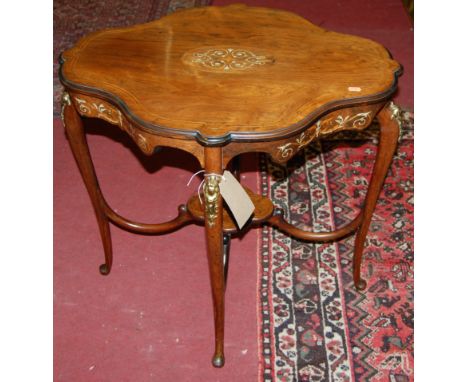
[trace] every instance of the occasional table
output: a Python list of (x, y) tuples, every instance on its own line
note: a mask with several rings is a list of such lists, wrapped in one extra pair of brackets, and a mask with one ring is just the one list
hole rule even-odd
[[(175, 230), (191, 222), (205, 226), (215, 323), (215, 351), (212, 362), (217, 368), (224, 365), (224, 296), (230, 238), (240, 231), (224, 204), (219, 185), (225, 169), (230, 169), (238, 177), (238, 155), (248, 152), (266, 152), (275, 162), (285, 163), (304, 147), (315, 140), (343, 130), (358, 131), (366, 128), (376, 117), (380, 124), (380, 140), (372, 177), (362, 211), (350, 224), (332, 232), (311, 232), (297, 228), (286, 221), (281, 210), (274, 207), (270, 199), (246, 190), (255, 207), (248, 226), (268, 224), (298, 239), (311, 242), (337, 240), (357, 230), (354, 252), (354, 281), (356, 289), (365, 290), (366, 284), (359, 274), (365, 239), (374, 209), (399, 137), (399, 109), (390, 101), (396, 90), (401, 68), (384, 47), (370, 40), (325, 30), (292, 13), (278, 10), (233, 5), (225, 7), (206, 7), (180, 11), (153, 22), (126, 28), (105, 30), (88, 35), (61, 56), (60, 80), (64, 86), (62, 117), (69, 142), (93, 205), (104, 247), (105, 261), (100, 267), (101, 274), (108, 275), (112, 266), (112, 250), (109, 222), (135, 233), (160, 234)], [(145, 154), (150, 155), (160, 146), (178, 148), (195, 156), (204, 172), (203, 197), (195, 195), (179, 208), (177, 217), (170, 221), (158, 224), (133, 222), (120, 215), (109, 206), (101, 192), (87, 145), (82, 118), (100, 118), (125, 131)]]

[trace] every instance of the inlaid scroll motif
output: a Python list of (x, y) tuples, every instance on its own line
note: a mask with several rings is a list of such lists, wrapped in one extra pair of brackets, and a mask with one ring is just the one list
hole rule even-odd
[(143, 135), (136, 131), (134, 127), (123, 117), (121, 112), (106, 102), (98, 101), (81, 96), (77, 98), (75, 95), (74, 100), (76, 101), (77, 109), (81, 115), (103, 119), (110, 123), (117, 125), (123, 130), (126, 131), (137, 144), (144, 153), (151, 154), (153, 150), (153, 147), (149, 145), (146, 139)]
[(80, 113), (86, 115), (95, 117), (103, 119), (113, 124), (116, 124), (123, 128), (122, 116), (120, 111), (113, 108), (102, 103), (93, 102), (89, 102), (85, 99), (76, 97), (74, 98), (77, 103), (78, 109)]
[(209, 227), (213, 227), (219, 212), (218, 209), (218, 201), (220, 196), (219, 183), (218, 176), (214, 175), (206, 176), (203, 187), (204, 196), (205, 208), (205, 215)]
[(315, 125), (315, 129), (311, 128), (303, 133), (293, 141), (277, 147), (278, 151), (275, 159), (281, 162), (283, 162), (291, 158), (295, 153), (315, 139), (328, 134), (342, 130), (351, 129), (362, 129), (368, 126), (372, 120), (372, 112), (370, 111), (349, 115), (337, 115), (331, 116), (322, 120), (318, 120)]
[(203, 70), (228, 73), (242, 71), (256, 67), (274, 63), (274, 58), (270, 56), (260, 55), (253, 52), (247, 49), (239, 48), (229, 48), (207, 48), (189, 52), (184, 55), (182, 59), (186, 64), (196, 66)]

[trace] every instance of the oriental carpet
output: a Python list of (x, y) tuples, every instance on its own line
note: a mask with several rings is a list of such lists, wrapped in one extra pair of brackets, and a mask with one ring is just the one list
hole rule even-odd
[[(362, 293), (354, 288), (352, 278), (352, 253), (354, 246), (354, 235), (334, 243), (314, 244), (297, 241), (275, 229), (263, 228), (261, 245), (261, 258), (259, 263), (260, 381), (375, 381), (404, 382), (413, 381), (413, 122), (413, 116), (405, 111), (401, 138), (373, 217), (364, 252), (362, 274), (369, 287)], [(370, 128), (358, 134), (342, 133), (310, 146), (285, 166), (279, 166), (262, 157), (262, 193), (271, 197), (275, 205), (284, 209), (286, 219), (306, 230), (329, 231), (347, 224), (356, 216), (362, 205), (369, 181), (378, 141), (378, 127), (375, 122)]]

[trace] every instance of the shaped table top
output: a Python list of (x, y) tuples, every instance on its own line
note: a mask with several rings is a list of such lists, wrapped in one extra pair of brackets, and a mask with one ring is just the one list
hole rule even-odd
[(60, 77), (66, 88), (104, 99), (117, 106), (128, 119), (156, 133), (202, 138), (214, 142), (271, 139), (300, 130), (328, 111), (347, 106), (386, 101), (395, 91), (401, 67), (380, 44), (364, 38), (327, 31), (290, 12), (238, 5), (196, 8), (176, 12), (159, 20), (131, 27), (99, 31), (83, 38), (71, 49), (62, 53)]

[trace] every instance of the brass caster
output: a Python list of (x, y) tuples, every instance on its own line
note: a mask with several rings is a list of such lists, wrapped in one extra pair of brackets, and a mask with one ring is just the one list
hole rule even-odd
[(365, 280), (361, 279), (356, 283), (355, 282), (355, 286), (357, 290), (362, 291), (366, 289), (367, 288), (367, 284)]
[(217, 368), (220, 368), (224, 366), (224, 355), (214, 355), (212, 361), (212, 365)]
[(109, 268), (107, 264), (101, 264), (99, 268), (99, 273), (100, 271), (101, 275), (108, 275), (110, 272), (110, 266)]

